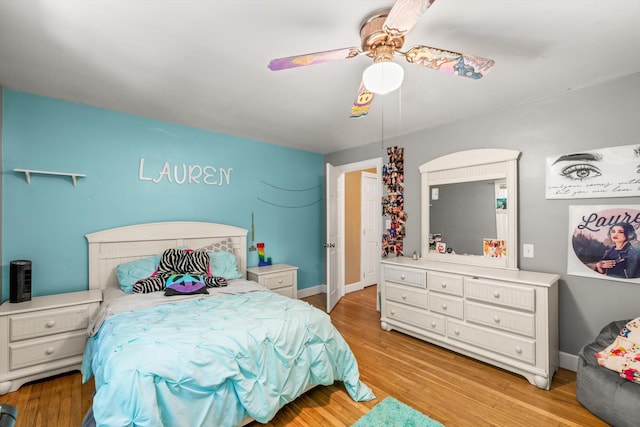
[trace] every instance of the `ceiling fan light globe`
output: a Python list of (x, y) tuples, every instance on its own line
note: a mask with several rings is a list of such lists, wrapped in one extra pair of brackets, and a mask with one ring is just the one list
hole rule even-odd
[(366, 68), (363, 74), (363, 82), (365, 87), (372, 93), (382, 95), (398, 89), (402, 83), (404, 75), (404, 69), (398, 64), (394, 62), (379, 62), (373, 64)]

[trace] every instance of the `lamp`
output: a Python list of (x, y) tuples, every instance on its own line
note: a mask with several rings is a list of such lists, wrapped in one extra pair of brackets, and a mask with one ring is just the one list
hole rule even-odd
[(388, 60), (374, 63), (365, 69), (362, 77), (364, 85), (370, 92), (377, 94), (385, 94), (393, 91), (399, 88), (402, 83), (404, 75), (404, 69), (398, 64)]

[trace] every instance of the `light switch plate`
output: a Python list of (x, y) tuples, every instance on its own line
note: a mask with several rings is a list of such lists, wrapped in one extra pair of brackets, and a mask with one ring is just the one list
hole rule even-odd
[(523, 257), (529, 258), (533, 258), (534, 256), (534, 245), (532, 244), (523, 244)]
[(431, 199), (434, 200), (438, 200), (439, 198), (439, 188), (432, 188), (431, 191)]

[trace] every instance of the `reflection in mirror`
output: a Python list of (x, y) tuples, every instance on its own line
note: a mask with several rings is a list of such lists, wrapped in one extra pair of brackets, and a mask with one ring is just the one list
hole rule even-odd
[(494, 149), (475, 149), (444, 155), (419, 166), (422, 184), (422, 239), (421, 243), (422, 257), (428, 260), (496, 268), (517, 269), (518, 253), (517, 218), (517, 161), (520, 153), (514, 150)]
[(430, 229), (433, 234), (438, 234), (447, 252), (462, 255), (476, 255), (483, 256), (486, 249), (483, 244), (485, 239), (498, 240), (506, 239), (507, 216), (506, 211), (506, 180), (482, 180), (484, 181), (464, 182), (433, 186), (431, 190), (430, 219)]

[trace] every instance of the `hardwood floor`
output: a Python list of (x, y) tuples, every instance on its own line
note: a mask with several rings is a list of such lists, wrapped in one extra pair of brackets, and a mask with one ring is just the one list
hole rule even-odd
[[(353, 402), (341, 383), (316, 387), (283, 408), (267, 426), (349, 426), (385, 397), (392, 396), (450, 427), (459, 426), (607, 426), (580, 405), (575, 396), (575, 373), (561, 368), (555, 376), (550, 391), (541, 390), (529, 384), (524, 378), (396, 332), (385, 332), (380, 328), (379, 314), (376, 310), (376, 295), (374, 286), (347, 295), (339, 303), (331, 314), (333, 322), (351, 347), (358, 361), (362, 380), (375, 392), (377, 398), (370, 402)], [(91, 404), (94, 383), (81, 384), (80, 374), (75, 372), (47, 380), (27, 384), (17, 391), (0, 397), (0, 402), (16, 405), (19, 411), (16, 427), (56, 426), (80, 426), (82, 418)], [(322, 294), (303, 299), (324, 310), (326, 295)], [(254, 422), (249, 426), (256, 427), (264, 425)]]

